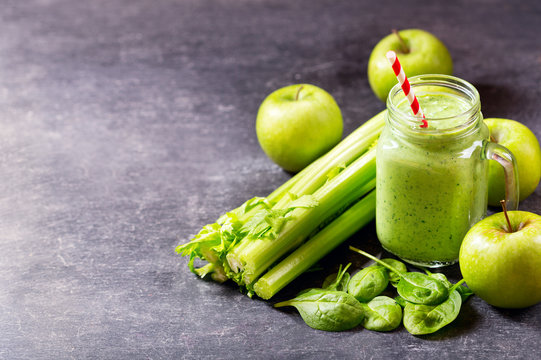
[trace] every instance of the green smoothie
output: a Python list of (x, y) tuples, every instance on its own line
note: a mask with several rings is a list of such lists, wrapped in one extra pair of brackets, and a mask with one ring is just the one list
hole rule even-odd
[[(428, 121), (428, 128), (412, 130), (392, 126), (393, 121), (389, 120), (378, 143), (377, 156), (377, 202), (376, 213), (377, 235), (384, 248), (404, 260), (414, 264), (434, 267), (448, 265), (457, 261), (462, 239), (471, 226), (485, 216), (487, 196), (487, 162), (482, 160), (483, 140), (488, 139), (488, 131), (478, 111), (478, 124), (465, 130), (467, 119), (463, 114), (473, 107), (471, 101), (452, 92), (418, 92), (417, 97)], [(388, 116), (408, 116), (411, 111), (405, 98), (397, 107), (398, 111)]]

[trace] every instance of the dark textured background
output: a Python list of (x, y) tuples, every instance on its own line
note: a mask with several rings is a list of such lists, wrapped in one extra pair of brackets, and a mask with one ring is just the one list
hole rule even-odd
[[(186, 260), (175, 255), (173, 248), (223, 212), (256, 195), (265, 195), (290, 177), (267, 159), (257, 144), (254, 127), (257, 108), (266, 95), (285, 84), (309, 82), (328, 90), (342, 107), (346, 135), (384, 107), (371, 93), (365, 72), (371, 48), (393, 28), (423, 27), (445, 41), (454, 59), (455, 74), (475, 84), (480, 90), (485, 117), (509, 117), (525, 123), (541, 138), (541, 4), (537, 1), (407, 1), (407, 5), (388, 1), (118, 0), (71, 1), (63, 0), (0, 0), (0, 359), (111, 358), (379, 358), (535, 358), (534, 350), (541, 350), (541, 304), (521, 311), (499, 310), (474, 297), (466, 304), (455, 322), (434, 335), (413, 337), (402, 328), (386, 335), (359, 329), (341, 333), (327, 333), (309, 329), (294, 311), (277, 311), (269, 303), (244, 297), (234, 287), (197, 280), (187, 269)], [(364, 263), (341, 246), (321, 263), (325, 270), (302, 277), (278, 296), (280, 300), (318, 282), (344, 262)], [(378, 254), (380, 250), (371, 224), (348, 242)], [(541, 187), (520, 208), (541, 214)], [(457, 266), (444, 270), (454, 281), (461, 277)]]

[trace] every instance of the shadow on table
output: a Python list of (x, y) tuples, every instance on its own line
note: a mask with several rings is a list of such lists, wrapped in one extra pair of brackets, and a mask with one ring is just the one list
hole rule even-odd
[(532, 321), (529, 319), (539, 317), (539, 310), (541, 309), (541, 305), (537, 304), (527, 308), (519, 309), (504, 309), (491, 306), (492, 309), (497, 312), (503, 317), (508, 320), (522, 325), (527, 323), (531, 326), (535, 327), (539, 330), (541, 330), (541, 322), (537, 321)]

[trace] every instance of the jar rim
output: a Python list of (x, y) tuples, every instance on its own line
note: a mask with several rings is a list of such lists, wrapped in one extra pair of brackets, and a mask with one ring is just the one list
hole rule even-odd
[(425, 118), (430, 124), (430, 121), (443, 121), (462, 117), (467, 120), (460, 124), (449, 128), (442, 129), (426, 128), (419, 127), (421, 123), (420, 118), (416, 116), (411, 112), (406, 113), (398, 109), (398, 105), (393, 100), (396, 98), (403, 100), (406, 96), (396, 97), (403, 91), (398, 83), (390, 90), (387, 100), (387, 108), (389, 112), (389, 117), (392, 118), (403, 125), (416, 132), (431, 134), (454, 133), (459, 132), (472, 126), (476, 121), (478, 117), (477, 115), (480, 111), (480, 97), (478, 92), (472, 84), (460, 78), (448, 75), (438, 74), (423, 74), (425, 75), (412, 76), (409, 80), (412, 89), (421, 86), (438, 86), (444, 88), (449, 88), (459, 92), (471, 105), (468, 109), (463, 112), (451, 116), (441, 117)]

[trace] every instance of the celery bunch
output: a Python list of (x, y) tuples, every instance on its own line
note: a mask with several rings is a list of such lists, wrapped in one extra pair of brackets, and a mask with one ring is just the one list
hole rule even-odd
[[(190, 242), (179, 245), (176, 249), (177, 253), (190, 257), (188, 265), (191, 271), (202, 277), (209, 276), (214, 280), (220, 282), (230, 279), (236, 282), (251, 296), (255, 293), (262, 298), (268, 299), (374, 218), (375, 210), (375, 144), (384, 126), (385, 111), (375, 116), (353, 132), (326, 154), (315, 161), (266, 197), (256, 197), (247, 201), (239, 207), (224, 214), (214, 223), (205, 226)], [(203, 267), (196, 267), (194, 262), (198, 258), (207, 262)]]

